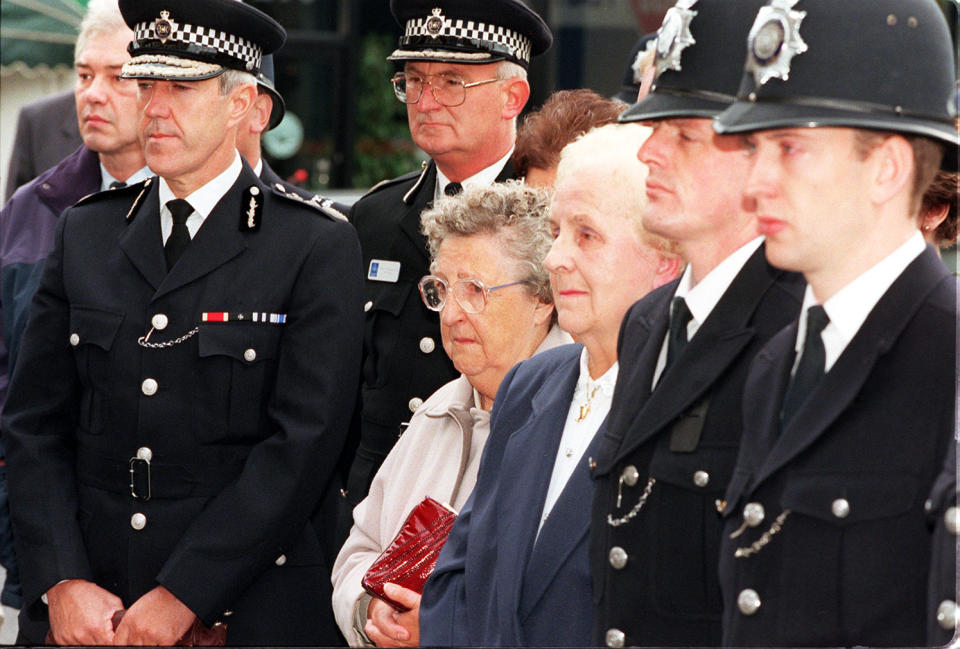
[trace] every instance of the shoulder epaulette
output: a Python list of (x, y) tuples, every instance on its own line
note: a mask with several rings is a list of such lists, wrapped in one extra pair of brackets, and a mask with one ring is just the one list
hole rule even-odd
[(366, 192), (361, 199), (380, 191), (389, 187), (416, 179), (423, 174), (427, 167), (428, 163), (424, 160), (420, 170), (415, 171), (404, 174), (395, 178), (382, 180)]
[(314, 194), (308, 198), (281, 183), (274, 183), (271, 187), (274, 194), (297, 203), (309, 206), (328, 217), (335, 220), (341, 220), (346, 221), (347, 217), (338, 210), (332, 207), (333, 200), (328, 199), (324, 199)]
[(135, 194), (145, 188), (149, 188), (154, 178), (150, 177), (141, 182), (112, 189), (94, 192), (85, 196), (76, 202), (75, 206), (90, 204), (106, 199)]

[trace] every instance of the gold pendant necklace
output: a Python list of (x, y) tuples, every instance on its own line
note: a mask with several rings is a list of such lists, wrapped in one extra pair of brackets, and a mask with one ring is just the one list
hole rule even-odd
[(594, 386), (592, 390), (587, 389), (587, 398), (585, 403), (579, 406), (579, 413), (575, 420), (578, 423), (584, 420), (590, 412), (592, 399), (596, 394), (599, 389), (599, 386)]

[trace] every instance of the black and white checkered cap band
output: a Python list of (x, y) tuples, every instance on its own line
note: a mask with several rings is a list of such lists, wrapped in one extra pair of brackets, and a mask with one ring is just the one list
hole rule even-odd
[(487, 23), (458, 19), (443, 19), (443, 24), (439, 31), (428, 29), (428, 23), (437, 18), (430, 16), (407, 20), (404, 37), (408, 38), (415, 37), (449, 37), (484, 41), (504, 46), (511, 52), (514, 58), (529, 63), (531, 56), (532, 43), (530, 39), (508, 28)]
[[(193, 44), (213, 49), (239, 61), (243, 64), (243, 68), (249, 71), (259, 70), (262, 59), (262, 48), (250, 41), (238, 36), (221, 31), (201, 26), (178, 23), (168, 36), (163, 40), (181, 42), (187, 44)], [(156, 21), (137, 23), (134, 30), (135, 38), (135, 43), (147, 40), (160, 40), (161, 38), (156, 32), (155, 27)]]

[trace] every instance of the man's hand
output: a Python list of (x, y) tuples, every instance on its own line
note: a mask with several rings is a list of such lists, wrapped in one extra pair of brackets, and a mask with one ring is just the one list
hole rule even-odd
[(52, 639), (56, 645), (109, 645), (114, 643), (114, 634), (111, 619), (115, 612), (123, 608), (123, 604), (119, 597), (86, 580), (73, 579), (62, 582), (49, 589), (47, 593), (49, 616)]
[(417, 647), (419, 643), (419, 627), (418, 620), (421, 595), (413, 591), (391, 583), (384, 585), (385, 594), (397, 602), (407, 607), (408, 611), (401, 613), (392, 608), (388, 603), (378, 598), (372, 598), (367, 611), (368, 619), (364, 630), (370, 640), (380, 647)]
[(137, 600), (126, 612), (117, 628), (113, 644), (122, 645), (139, 645), (172, 646), (186, 633), (196, 618), (195, 614), (169, 591), (162, 586), (157, 586)]

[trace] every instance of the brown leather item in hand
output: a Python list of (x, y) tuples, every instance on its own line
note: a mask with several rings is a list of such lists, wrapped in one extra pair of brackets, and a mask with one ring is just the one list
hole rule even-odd
[[(225, 646), (227, 625), (218, 622), (211, 628), (206, 627), (198, 618), (194, 622), (184, 635), (178, 640), (175, 646)], [(111, 619), (113, 630), (116, 631), (125, 612), (125, 608), (115, 611)], [(45, 645), (55, 645), (51, 631), (47, 631)]]
[(413, 509), (390, 544), (371, 566), (362, 579), (362, 586), (370, 594), (385, 601), (395, 609), (402, 612), (408, 608), (385, 596), (383, 587), (387, 583), (393, 583), (421, 594), (424, 585), (435, 565), (438, 556), (456, 519), (456, 512), (428, 496)]

